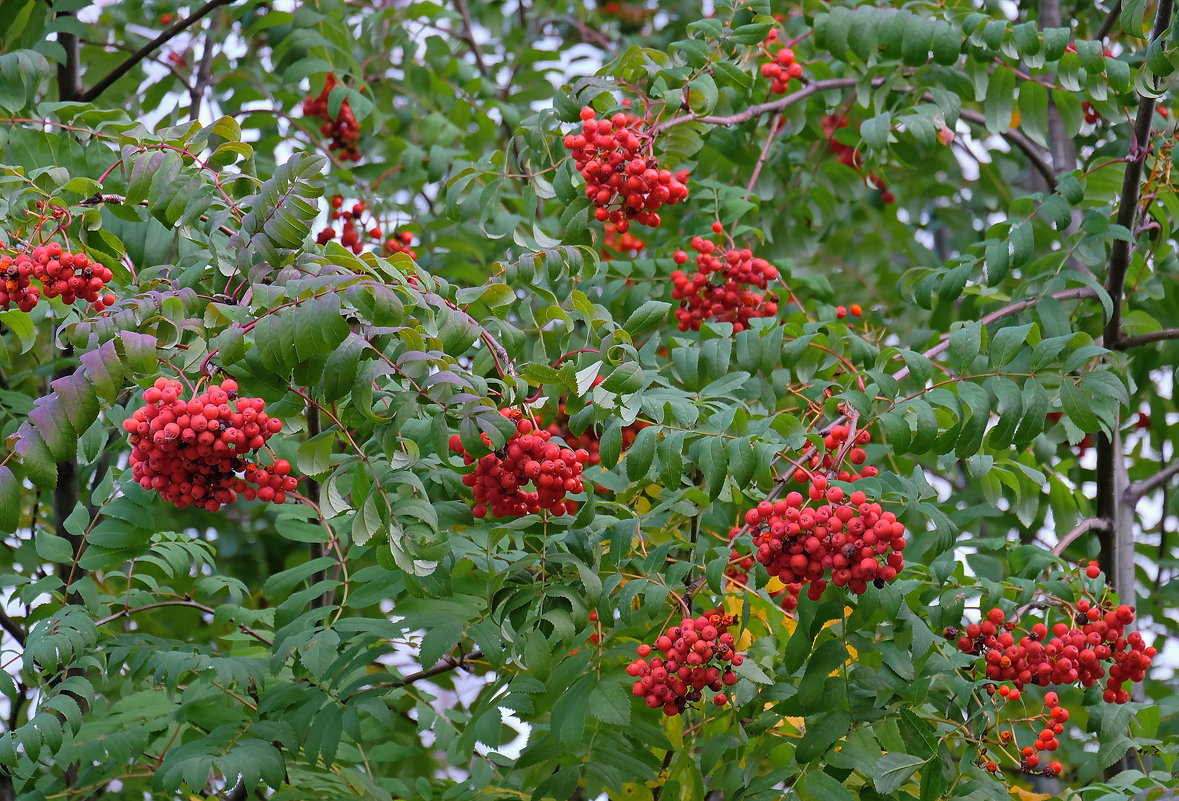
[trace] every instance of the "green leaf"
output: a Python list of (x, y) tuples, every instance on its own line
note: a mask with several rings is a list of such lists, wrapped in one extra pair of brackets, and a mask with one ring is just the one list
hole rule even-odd
[(629, 687), (625, 688), (617, 684), (596, 684), (590, 692), (589, 705), (589, 712), (594, 718), (614, 725), (625, 726), (630, 723), (631, 713), (631, 707), (629, 699)]
[(633, 336), (644, 333), (666, 322), (670, 317), (672, 305), (664, 301), (648, 300), (631, 314), (623, 325), (624, 329)]
[(808, 763), (817, 759), (827, 752), (833, 744), (847, 733), (850, 722), (850, 715), (845, 710), (835, 709), (819, 715), (815, 721), (806, 723), (806, 731), (796, 747), (795, 758), (800, 763)]
[(22, 514), (21, 495), (21, 481), (8, 466), (0, 465), (0, 529), (6, 532), (15, 533), (18, 529)]
[(61, 537), (54, 535), (43, 530), (38, 530), (35, 535), (35, 545), (38, 556), (47, 561), (63, 564), (68, 564), (72, 562), (74, 557), (74, 552), (68, 541)]
[(948, 348), (948, 359), (951, 369), (960, 374), (968, 373), (975, 359), (979, 355), (982, 345), (982, 327), (980, 323), (972, 321), (957, 329), (950, 334)]
[(1035, 81), (1024, 81), (1019, 88), (1018, 106), (1020, 117), (1020, 129), (1030, 138), (1042, 147), (1047, 148), (1048, 111), (1049, 101), (1047, 88)]
[(875, 150), (883, 149), (887, 143), (891, 129), (892, 118), (890, 112), (883, 112), (861, 123), (860, 132), (866, 146)]
[(814, 770), (807, 773), (800, 783), (804, 796), (812, 801), (854, 801), (855, 797), (842, 783), (827, 773), (818, 770)]
[(933, 21), (924, 15), (916, 14), (908, 14), (905, 23), (902, 46), (902, 62), (908, 66), (921, 66), (927, 63), (934, 33)]
[(619, 394), (627, 394), (638, 391), (645, 385), (646, 381), (644, 371), (636, 361), (629, 361), (621, 364), (608, 375), (601, 385), (604, 390)]
[(643, 479), (649, 478), (648, 474), (655, 454), (658, 428), (654, 426), (649, 426), (640, 430), (631, 446), (627, 450), (624, 462), (628, 479), (632, 482), (637, 482)]
[(727, 477), (728, 457), (724, 441), (721, 437), (713, 436), (703, 441), (699, 456), (699, 467), (703, 475), (709, 499), (714, 500), (719, 496)]
[(931, 47), (932, 47), (934, 61), (938, 64), (944, 66), (952, 66), (958, 63), (961, 55), (962, 37), (949, 23), (942, 20), (935, 20)]
[(1012, 111), (1015, 94), (1015, 76), (1011, 70), (1003, 66), (999, 66), (991, 73), (987, 86), (987, 90), (984, 102), (984, 110), (987, 130), (993, 133), (1003, 133), (1009, 129), (1012, 118)]
[(678, 490), (682, 483), (683, 475), (683, 455), (686, 435), (685, 431), (667, 430), (657, 447), (660, 466), (660, 477), (665, 488), (671, 490)]
[(889, 794), (896, 792), (916, 771), (926, 760), (901, 752), (889, 752), (881, 757), (877, 763), (873, 772), (873, 781), (875, 789), (880, 793)]
[(992, 336), (989, 346), (990, 363), (993, 368), (998, 369), (1007, 365), (1020, 353), (1026, 349), (1028, 337), (1034, 326), (1033, 323), (1005, 327)]

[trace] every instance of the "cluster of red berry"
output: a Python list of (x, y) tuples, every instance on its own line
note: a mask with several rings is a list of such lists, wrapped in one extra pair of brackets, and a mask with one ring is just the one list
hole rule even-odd
[(605, 231), (602, 255), (605, 260), (610, 260), (619, 255), (629, 258), (635, 258), (645, 247), (645, 242), (639, 239), (628, 232), (619, 232), (614, 223), (607, 221), (604, 227)]
[(849, 314), (854, 317), (860, 317), (862, 314), (862, 308), (860, 304), (851, 304), (848, 308), (842, 305), (836, 306), (836, 315), (837, 319), (845, 319)]
[[(516, 423), (516, 430), (502, 450), (476, 458), (468, 454), (457, 434), (449, 439), (449, 448), (463, 457), (465, 465), (475, 464), (475, 469), (462, 477), (463, 484), (471, 488), (476, 502), (472, 512), (478, 519), (490, 512), (497, 517), (521, 516), (538, 513), (543, 509), (555, 515), (576, 512), (577, 501), (567, 499), (567, 495), (581, 492), (583, 488), (581, 474), (589, 459), (589, 454), (585, 449), (573, 450), (549, 441), (552, 436), (548, 430), (535, 430), (531, 421), (525, 420), (518, 409), (503, 409), (500, 414)], [(525, 489), (530, 483), (534, 490)]]
[(892, 581), (903, 567), (904, 528), (892, 512), (884, 511), (878, 503), (869, 502), (864, 492), (856, 491), (847, 496), (841, 487), (830, 485), (823, 475), (814, 476), (808, 492), (809, 502), (800, 492), (792, 492), (777, 502), (764, 501), (746, 513), (745, 524), (753, 532), (754, 558), (786, 586), (807, 584), (807, 596), (816, 601), (826, 589), (828, 575), (832, 584), (847, 587), (854, 593), (863, 594), (871, 582), (883, 587), (883, 582)]
[(303, 105), (303, 114), (323, 120), (320, 130), (321, 135), (331, 140), (329, 148), (336, 153), (342, 161), (358, 162), (363, 157), (358, 147), (360, 136), (360, 131), (358, 123), (347, 99), (343, 101), (335, 118), (331, 117), (329, 110), (329, 99), (332, 89), (339, 84), (333, 72), (326, 76), (324, 88), (318, 96), (306, 98)]
[[(719, 690), (736, 683), (738, 677), (731, 669), (744, 663), (744, 655), (734, 649), (735, 638), (727, 629), (735, 623), (733, 617), (714, 610), (696, 618), (684, 617), (678, 626), (657, 638), (655, 645), (640, 644), (637, 649), (638, 657), (626, 669), (628, 675), (636, 679), (632, 687), (633, 694), (644, 699), (647, 706), (653, 709), (661, 707), (667, 716), (680, 715), (691, 704), (701, 701), (706, 688), (716, 694), (711, 699), (716, 706), (728, 705), (728, 696)], [(647, 659), (656, 649), (663, 655)]]
[(1125, 627), (1134, 621), (1134, 610), (1126, 604), (1106, 610), (1084, 598), (1076, 603), (1076, 612), (1072, 624), (1057, 622), (1051, 629), (1052, 639), (1048, 640), (1049, 629), (1044, 622), (1035, 622), (1017, 642), (1012, 632), (1016, 629), (1015, 621), (1005, 621), (1005, 613), (999, 608), (990, 610), (980, 624), (970, 624), (957, 640), (958, 648), (966, 654), (983, 655), (987, 678), (997, 681), (1010, 681), (1019, 689), (1029, 684), (1044, 686), (1079, 684), (1089, 688), (1106, 677), (1103, 700), (1108, 703), (1125, 704), (1131, 696), (1123, 687), (1126, 681), (1141, 682), (1157, 651), (1152, 647), (1148, 647), (1139, 632), (1125, 633)]
[[(834, 477), (841, 481), (854, 482), (864, 477), (875, 477), (879, 471), (875, 466), (864, 464), (868, 456), (862, 446), (869, 444), (872, 438), (867, 428), (857, 431), (850, 446), (847, 441), (852, 432), (848, 425), (833, 425), (823, 439), (824, 450), (821, 454), (808, 440), (802, 448), (802, 459), (807, 463), (809, 470), (799, 467), (795, 470), (793, 478), (796, 482), (805, 484), (811, 480), (814, 471), (834, 472)], [(842, 464), (843, 453), (846, 449), (846, 460), (854, 466), (849, 469)]]
[(778, 37), (778, 29), (771, 29), (762, 45), (762, 50), (769, 59), (761, 64), (760, 71), (762, 76), (771, 79), (771, 91), (778, 94), (784, 94), (788, 91), (789, 81), (802, 77), (803, 71), (802, 65), (796, 62), (793, 50), (788, 47), (782, 47), (775, 53), (770, 52), (770, 45), (776, 42)]
[[(179, 381), (161, 377), (142, 394), (145, 405), (135, 410), (122, 426), (130, 435), (132, 476), (145, 489), (154, 490), (181, 509), (194, 505), (213, 512), (235, 500), (238, 495), (278, 503), (286, 502), (286, 493), (298, 486), (287, 462), (279, 460), (268, 471), (246, 462), (244, 456), (263, 447), (271, 436), (282, 429), (281, 419), (267, 416), (263, 399), (237, 397), (237, 382), (228, 379), (185, 401), (182, 386)], [(261, 485), (256, 491), (249, 483)]]
[[(349, 208), (344, 208), (344, 198), (338, 194), (332, 196), (330, 200), (331, 210), (330, 219), (333, 223), (339, 221), (341, 229), (337, 232), (335, 226), (330, 226), (317, 233), (316, 242), (321, 245), (339, 237), (341, 245), (352, 250), (356, 254), (361, 253), (365, 245), (363, 236), (378, 242), (385, 236), (375, 217), (370, 217), (366, 223), (363, 219), (367, 211), (365, 203), (359, 200)], [(410, 231), (401, 231), (391, 238), (385, 240), (383, 246), (386, 254), (406, 253), (415, 260), (417, 255), (411, 246), (413, 235)]]
[(644, 121), (634, 114), (624, 111), (598, 121), (594, 108), (586, 107), (581, 110), (582, 128), (580, 133), (570, 133), (564, 139), (564, 145), (573, 155), (576, 165), (586, 182), (586, 195), (596, 207), (595, 215), (598, 220), (614, 222), (618, 233), (626, 233), (630, 220), (653, 228), (661, 224), (661, 217), (656, 211), (665, 204), (674, 205), (687, 197), (688, 172), (684, 169), (674, 174), (661, 168), (653, 157), (640, 155), (641, 146), (650, 137), (640, 129)]
[[(66, 252), (59, 243), (54, 242), (36, 247), (15, 257), (0, 256), (0, 272), (3, 278), (3, 286), (0, 290), (0, 308), (7, 310), (14, 303), (21, 311), (28, 312), (35, 307), (42, 294), (47, 298), (60, 297), (64, 303), (70, 304), (79, 299), (87, 301), (95, 312), (114, 306), (116, 299), (112, 294), (101, 295), (113, 272), (101, 264), (91, 261), (86, 254)], [(31, 284), (33, 277), (41, 282), (41, 288)]]
[[(1033, 744), (1022, 748), (1020, 766), (1022, 771), (1026, 773), (1037, 772), (1041, 759), (1038, 753), (1055, 751), (1061, 746), (1058, 738), (1064, 731), (1064, 724), (1071, 718), (1068, 710), (1059, 705), (1059, 698), (1056, 692), (1045, 693), (1043, 714), (1021, 719), (1039, 727)], [(1001, 685), (997, 691), (1000, 696), (1009, 701), (1019, 700), (1021, 694), (1019, 689)], [(1050, 777), (1059, 775), (1063, 769), (1061, 762), (1053, 761), (1044, 767), (1043, 774)], [(1000, 738), (1005, 745), (1015, 737), (1010, 731), (1003, 731)]]
[(265, 502), (284, 503), (286, 499), (286, 493), (297, 489), (299, 479), (290, 475), (291, 466), (288, 460), (278, 459), (268, 468), (259, 464), (247, 463), (242, 476), (246, 484), (240, 491), (244, 498), (251, 501), (255, 499)]
[[(863, 168), (862, 158), (856, 149), (839, 141), (835, 135), (838, 130), (848, 126), (848, 121), (844, 115), (826, 115), (822, 121), (822, 128), (827, 140), (829, 150), (835, 156), (836, 160), (861, 173)], [(870, 186), (879, 190), (881, 194), (881, 200), (885, 203), (891, 203), (895, 201), (895, 196), (888, 188), (887, 184), (882, 177), (874, 173), (868, 173), (865, 180)]]
[[(733, 248), (726, 250), (710, 239), (695, 235), (689, 244), (696, 253), (696, 272), (691, 276), (678, 269), (671, 273), (673, 298), (682, 301), (675, 313), (679, 331), (698, 330), (704, 321), (711, 320), (733, 323), (735, 333), (744, 330), (751, 318), (772, 317), (778, 312), (777, 296), (772, 292), (765, 292), (769, 282), (778, 278), (779, 270), (763, 258), (755, 258), (749, 248)], [(688, 262), (688, 253), (678, 249), (673, 255), (673, 262), (682, 266)], [(723, 234), (723, 226), (717, 221), (712, 227), (714, 234)]]

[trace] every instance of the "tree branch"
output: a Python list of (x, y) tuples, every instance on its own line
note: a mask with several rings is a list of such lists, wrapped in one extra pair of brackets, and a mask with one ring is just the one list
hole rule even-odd
[[(652, 127), (648, 133), (652, 137), (672, 127), (689, 122), (702, 122), (714, 125), (729, 126), (742, 123), (764, 114), (780, 111), (814, 94), (825, 91), (853, 87), (861, 82), (861, 78), (838, 78), (815, 81), (800, 89), (775, 100), (751, 106), (740, 112), (725, 116), (697, 116), (691, 114), (670, 118)], [(872, 81), (872, 86), (878, 86), (885, 81), (879, 78)]]
[[(306, 433), (309, 440), (321, 434), (321, 421), (318, 406), (309, 402), (306, 406)], [(308, 476), (306, 494), (308, 499), (315, 505), (314, 509), (318, 510), (321, 500), (321, 487), (319, 483)], [(311, 600), (311, 605), (315, 607), (325, 607), (331, 605), (333, 598), (333, 593), (329, 591)], [(310, 547), (311, 559), (323, 558), (327, 553), (324, 542), (312, 542)], [(315, 572), (312, 578), (313, 585), (327, 579), (327, 569)]]
[(1179, 339), (1179, 328), (1169, 328), (1138, 335), (1124, 336), (1117, 340), (1113, 346), (1116, 349), (1120, 350), (1161, 341)]
[(1083, 534), (1089, 531), (1094, 530), (1103, 531), (1108, 530), (1109, 525), (1108, 521), (1098, 518), (1087, 518), (1071, 530), (1053, 547), (1052, 552), (1055, 556), (1060, 556), (1069, 545)]
[(211, 81), (212, 64), (215, 57), (215, 47), (212, 34), (212, 28), (205, 34), (202, 54), (194, 80), (193, 84), (189, 89), (190, 103), (189, 118), (193, 121), (199, 121), (200, 114), (205, 92)]
[[(96, 628), (109, 624), (122, 618), (129, 617), (134, 614), (153, 609), (168, 607), (179, 607), (192, 608), (209, 615), (215, 615), (217, 610), (187, 598), (174, 600), (156, 602), (133, 608), (126, 608), (98, 620), (94, 624)], [(273, 641), (244, 624), (239, 624), (239, 629), (244, 633), (269, 646), (273, 646)]]
[(19, 644), (23, 646), (26, 640), (26, 636), (22, 627), (2, 609), (0, 609), (0, 627), (16, 640)]
[[(57, 40), (65, 52), (65, 61), (57, 66), (57, 80), (59, 100), (65, 102), (77, 100), (81, 90), (80, 79), (79, 40), (75, 34), (62, 31), (57, 34)], [(72, 16), (72, 12), (59, 12), (54, 15), (55, 19), (66, 16)]]
[(1179, 472), (1179, 459), (1147, 479), (1132, 483), (1127, 491), (1127, 501), (1132, 505), (1144, 496), (1163, 485)]
[[(985, 315), (979, 319), (980, 324), (985, 325), (1007, 316), (1018, 313), (1037, 304), (1042, 298), (1038, 297), (1021, 300), (1010, 304)], [(1096, 291), (1090, 287), (1078, 287), (1053, 293), (1050, 297), (1059, 300), (1090, 298), (1096, 296)], [(939, 355), (949, 348), (949, 335), (944, 335), (939, 343), (922, 353), (927, 358), (932, 358)], [(899, 381), (906, 377), (910, 372), (907, 366), (894, 373), (892, 377)]]
[(1101, 40), (1107, 37), (1110, 33), (1114, 25), (1119, 19), (1122, 5), (1121, 0), (1117, 0), (1108, 14), (1094, 35), (1094, 40)]
[(131, 55), (89, 89), (79, 94), (78, 99), (84, 102), (92, 102), (115, 82), (148, 56), (155, 50), (206, 16), (218, 7), (232, 3), (234, 0), (210, 0), (187, 18), (179, 20), (168, 27), (159, 35)]
[(387, 682), (382, 682), (354, 691), (352, 695), (375, 689), (395, 689), (463, 667), (470, 661), (482, 659), (483, 655), (481, 650), (477, 649), (472, 652), (457, 659), (448, 655), (433, 667), (408, 674), (399, 679)]
[[(1155, 99), (1151, 96), (1141, 96), (1133, 128), (1129, 157), (1127, 161), (1116, 220), (1117, 224), (1130, 231), (1134, 231), (1140, 197), (1142, 172), (1149, 142)], [(1105, 326), (1104, 341), (1114, 344), (1120, 340), (1121, 312), (1125, 278), (1131, 257), (1132, 247), (1129, 241), (1119, 238), (1112, 245), (1106, 284), (1112, 303), (1112, 313)], [(1156, 40), (1165, 33), (1170, 24), (1172, 14), (1173, 0), (1159, 0), (1151, 41)]]
[[(1101, 536), (1101, 566), (1125, 601), (1131, 603), (1134, 595), (1133, 545), (1124, 493), (1128, 491), (1120, 438), (1115, 421), (1114, 429), (1109, 436), (1099, 432), (1097, 440), (1096, 479), (1096, 514), (1110, 523), (1110, 529)], [(1155, 103), (1154, 96), (1141, 96), (1133, 126), (1130, 147), (1115, 223), (1130, 231), (1134, 231), (1140, 197), (1143, 167), (1148, 148)], [(1120, 343), (1125, 280), (1132, 253), (1132, 243), (1124, 239), (1116, 239), (1112, 246), (1105, 287), (1111, 299), (1112, 311), (1104, 326), (1103, 342)], [(1173, 11), (1173, 0), (1158, 0), (1150, 41), (1157, 41), (1170, 27)]]
[[(1052, 165), (1045, 160), (1039, 147), (1021, 132), (1015, 129), (1009, 129), (1001, 134), (1002, 137), (1023, 152), (1032, 166), (1046, 181), (1050, 189), (1055, 190), (1057, 183), (1057, 174)], [(962, 109), (959, 114), (960, 118), (976, 124), (985, 125), (986, 121), (985, 115), (968, 109)]]

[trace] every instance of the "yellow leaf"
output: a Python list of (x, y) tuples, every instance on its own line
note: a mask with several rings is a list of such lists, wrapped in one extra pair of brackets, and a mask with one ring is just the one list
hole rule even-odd
[(1022, 801), (1047, 801), (1053, 797), (1049, 794), (1034, 793), (1019, 787), (1011, 787), (1010, 791), (1012, 798)]
[(676, 715), (668, 718), (667, 722), (666, 731), (669, 740), (676, 750), (682, 749), (684, 744), (684, 719), (682, 715)]
[(621, 794), (617, 797), (626, 801), (652, 801), (653, 795), (651, 788), (634, 783), (623, 783)]

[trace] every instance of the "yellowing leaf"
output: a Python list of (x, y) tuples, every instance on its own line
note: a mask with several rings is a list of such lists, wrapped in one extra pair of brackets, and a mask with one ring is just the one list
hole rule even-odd
[(1053, 797), (1049, 794), (1034, 793), (1019, 787), (1011, 787), (1010, 791), (1012, 798), (1022, 801), (1047, 801)]
[(617, 797), (626, 801), (652, 801), (653, 797), (652, 790), (645, 786), (634, 783), (623, 783), (620, 795)]

